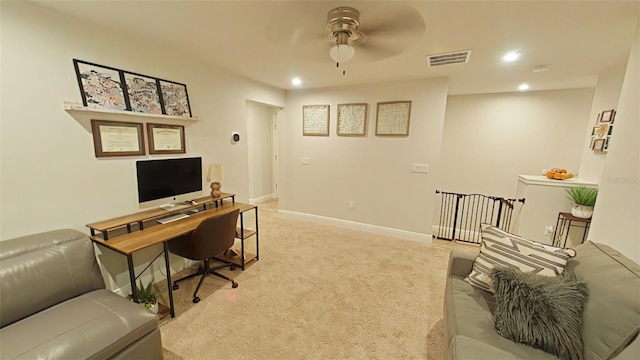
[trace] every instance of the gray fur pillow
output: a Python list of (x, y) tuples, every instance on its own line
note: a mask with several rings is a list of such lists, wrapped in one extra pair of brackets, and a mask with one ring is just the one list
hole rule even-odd
[(493, 270), (490, 275), (493, 284), (496, 304), (494, 316), (496, 329), (499, 335), (519, 343), (523, 343), (555, 355), (564, 360), (583, 360), (583, 344), (581, 331), (583, 308), (588, 296), (588, 288), (583, 282), (579, 282), (573, 276), (565, 274), (557, 277), (550, 277), (529, 273), (524, 273), (517, 269), (500, 267)]

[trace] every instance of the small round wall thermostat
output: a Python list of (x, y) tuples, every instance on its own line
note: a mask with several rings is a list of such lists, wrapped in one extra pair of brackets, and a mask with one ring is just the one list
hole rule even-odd
[(240, 141), (240, 134), (237, 132), (233, 132), (232, 135), (232, 140), (235, 144), (236, 143)]

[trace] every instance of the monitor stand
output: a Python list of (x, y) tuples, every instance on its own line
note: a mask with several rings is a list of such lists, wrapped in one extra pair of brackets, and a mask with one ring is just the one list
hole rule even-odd
[(170, 204), (165, 204), (160, 206), (160, 208), (165, 209), (163, 210), (171, 211), (183, 209), (189, 207), (188, 205), (180, 205), (173, 203), (168, 203)]

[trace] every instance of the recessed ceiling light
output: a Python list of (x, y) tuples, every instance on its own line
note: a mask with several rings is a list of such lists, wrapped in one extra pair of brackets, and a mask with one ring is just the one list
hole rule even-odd
[(529, 89), (530, 89), (530, 85), (526, 83), (525, 83), (518, 85), (518, 89), (521, 91), (525, 91)]
[(513, 62), (517, 61), (520, 57), (520, 53), (516, 51), (509, 51), (511, 52), (507, 52), (502, 58), (503, 61), (506, 62)]
[(302, 80), (298, 77), (296, 77), (292, 79), (291, 82), (294, 86), (298, 86), (302, 84)]

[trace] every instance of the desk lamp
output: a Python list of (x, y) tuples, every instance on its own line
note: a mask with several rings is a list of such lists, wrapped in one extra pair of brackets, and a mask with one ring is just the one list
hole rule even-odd
[(220, 197), (221, 193), (220, 188), (221, 190), (221, 181), (224, 179), (223, 176), (222, 164), (210, 164), (208, 168), (207, 175), (207, 181), (211, 182), (210, 186), (212, 191), (211, 192), (211, 196), (214, 198)]

